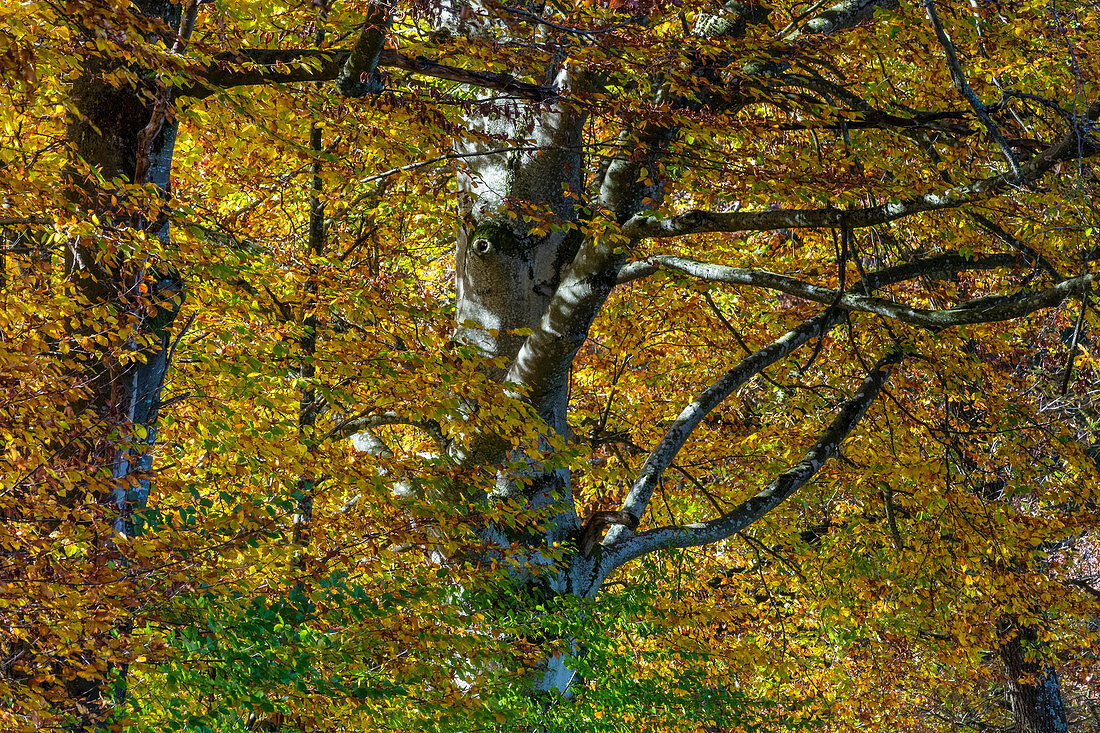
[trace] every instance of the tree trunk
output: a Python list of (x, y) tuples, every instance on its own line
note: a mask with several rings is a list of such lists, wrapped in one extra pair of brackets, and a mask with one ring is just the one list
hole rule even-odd
[[(167, 243), (167, 218), (149, 213), (119, 190), (116, 195), (98, 188), (96, 179), (153, 185), (162, 198), (167, 198), (177, 124), (168, 112), (170, 90), (152, 80), (144, 88), (106, 83), (104, 76), (119, 69), (121, 62), (87, 52), (85, 70), (73, 85), (71, 98), (77, 113), (71, 118), (67, 132), (73, 162), (66, 176), (67, 196), (86, 218), (96, 217), (104, 226), (94, 234), (72, 238), (65, 251), (65, 269), (90, 306), (86, 312), (119, 314), (105, 321), (86, 318), (73, 337), (93, 333), (110, 334), (118, 339), (98, 353), (88, 350), (73, 377), (88, 384), (85, 403), (77, 407), (92, 427), (79, 444), (68, 448), (86, 469), (88, 495), (97, 497), (116, 535), (102, 534), (102, 552), (112, 551), (123, 539), (141, 531), (140, 512), (146, 508), (150, 491), (151, 448), (156, 438), (162, 390), (170, 358), (169, 329), (183, 301), (183, 284), (178, 275), (140, 249), (144, 236), (153, 235)], [(74, 659), (62, 661), (67, 694), (77, 730), (105, 730), (119, 717), (126, 693), (126, 654), (104, 657), (112, 646), (104, 639), (95, 640)], [(144, 18), (174, 28), (180, 23), (180, 6), (159, 0), (136, 3)], [(78, 18), (89, 37), (100, 36), (115, 18), (101, 18), (94, 7)], [(114, 631), (127, 638), (132, 629), (123, 621)], [(133, 70), (147, 78), (148, 70)]]
[[(465, 158), (458, 182), (459, 225), (456, 256), (457, 338), (509, 366), (492, 368), (492, 377), (515, 385), (554, 434), (568, 439), (568, 384), (573, 361), (599, 311), (612, 290), (626, 256), (625, 239), (616, 239), (616, 227), (662, 200), (661, 160), (679, 131), (662, 125), (622, 123), (617, 139), (599, 166), (588, 168), (582, 152), (587, 115), (583, 103), (570, 101), (571, 96), (600, 91), (608, 81), (597, 74), (552, 61), (547, 69), (523, 68), (516, 73), (556, 86), (560, 98), (555, 103), (517, 108), (513, 102), (495, 103), (496, 111), (467, 121), (475, 135), (456, 144), (456, 152), (465, 156), (500, 149), (510, 141), (525, 141), (515, 149)], [(618, 524), (633, 530), (639, 518), (626, 512), (598, 512), (583, 526), (578, 516), (567, 470), (546, 471), (530, 460), (527, 476), (499, 476), (492, 498), (520, 501), (527, 510), (552, 513), (543, 533), (514, 536), (488, 526), (483, 539), (489, 548), (521, 545), (523, 556), (509, 566), (541, 568), (537, 575), (515, 570), (513, 580), (537, 598), (552, 596), (594, 597), (612, 566), (600, 561), (603, 531)], [(575, 676), (566, 656), (548, 648), (534, 686), (545, 694), (566, 695)], [(747, 23), (768, 15), (730, 3), (730, 22), (713, 29), (700, 20), (699, 34), (743, 34)], [(489, 462), (503, 457), (490, 446), (461, 459)], [(559, 546), (574, 548), (556, 563), (549, 560), (547, 550)], [(478, 32), (451, 18), (459, 33)], [(591, 223), (610, 229), (597, 235), (588, 230)], [(570, 641), (556, 640), (568, 650)]]
[[(467, 170), (459, 174), (458, 203), (461, 219), (457, 237), (456, 272), (458, 339), (477, 347), (486, 358), (501, 358), (513, 364), (526, 340), (525, 333), (538, 328), (580, 245), (581, 233), (575, 229), (583, 184), (582, 131), (587, 115), (560, 104), (548, 113), (525, 111), (519, 119), (509, 119), (505, 110), (495, 121), (486, 116), (477, 123), (477, 131), (508, 140), (534, 140), (533, 151), (515, 151), (474, 157)], [(521, 536), (488, 526), (483, 537), (489, 548), (506, 548), (518, 541), (526, 549), (514, 568), (528, 563), (545, 571), (549, 563), (545, 556), (546, 548), (571, 543), (579, 528), (567, 470), (545, 471), (532, 463), (526, 477), (499, 475), (493, 494), (496, 500), (514, 500), (535, 511), (550, 509), (552, 516), (544, 533)], [(559, 436), (567, 436), (567, 389), (571, 359), (548, 366), (553, 373), (529, 399), (541, 419)], [(557, 567), (536, 577), (524, 571), (515, 570), (513, 580), (528, 592), (540, 595), (569, 593), (586, 596), (592, 589), (573, 577), (572, 568)], [(545, 672), (535, 683), (539, 689), (565, 691), (572, 675), (556, 657), (548, 656)], [(483, 143), (458, 143), (457, 153), (481, 152), (488, 149)], [(549, 218), (557, 228), (549, 234), (533, 233), (537, 223)], [(587, 332), (587, 322), (572, 336), (574, 354)], [(490, 372), (498, 381), (506, 378), (507, 368), (495, 367)], [(569, 84), (569, 71), (561, 70), (555, 80), (560, 85)], [(536, 213), (533, 221), (509, 214), (526, 210)]]
[(1022, 625), (1015, 620), (1002, 620), (998, 629), (1002, 642), (998, 651), (1005, 668), (1006, 682), (1006, 693), (1013, 717), (1015, 733), (1066, 733), (1068, 729), (1066, 714), (1062, 699), (1058, 674), (1053, 666), (1036, 659), (1036, 648), (1040, 642), (1036, 629), (1029, 625)]

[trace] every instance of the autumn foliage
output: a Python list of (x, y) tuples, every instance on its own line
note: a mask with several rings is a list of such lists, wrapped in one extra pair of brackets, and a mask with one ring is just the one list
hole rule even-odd
[[(1100, 731), (1099, 349), (1097, 309), (1100, 8), (1087, 2), (649, 2), (411, 4), (27, 0), (0, 5), (0, 730), (231, 731), (893, 731)], [(1060, 729), (1022, 702), (1053, 688), (1063, 705)]]

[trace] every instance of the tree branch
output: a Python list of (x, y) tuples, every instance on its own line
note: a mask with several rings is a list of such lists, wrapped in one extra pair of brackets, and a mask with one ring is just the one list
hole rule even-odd
[[(916, 308), (880, 298), (852, 292), (845, 293), (772, 272), (720, 266), (671, 256), (658, 256), (620, 271), (620, 282), (625, 278), (632, 279), (651, 267), (659, 266), (678, 271), (703, 280), (764, 288), (781, 292), (803, 299), (846, 310), (867, 312), (902, 322), (937, 330), (956, 326), (1009, 320), (1058, 304), (1068, 297), (1085, 291), (1096, 276), (1089, 274), (1065, 280), (1049, 288), (1028, 294), (1022, 293), (1009, 296), (992, 296), (965, 302), (954, 308), (938, 310)], [(1002, 254), (985, 258), (968, 269), (989, 269), (1017, 264), (1020, 260), (1016, 255)]]
[(980, 101), (968, 83), (957, 56), (955, 46), (940, 22), (936, 12), (934, 0), (924, 0), (923, 4), (931, 22), (938, 41), (944, 51), (949, 69), (956, 88), (970, 105), (1007, 161), (1013, 174), (1018, 176), (1022, 173), (1019, 160), (1004, 138), (995, 122), (989, 117), (987, 105)]
[[(893, 128), (904, 130), (931, 129), (964, 137), (973, 131), (959, 121), (964, 117), (961, 112), (953, 110), (939, 112), (913, 111), (910, 117), (900, 117), (876, 108), (860, 96), (843, 86), (816, 75), (786, 73), (776, 77), (774, 81), (780, 88), (790, 86), (815, 92), (828, 99), (831, 105), (834, 98), (847, 104), (858, 117), (839, 119), (840, 110), (834, 112), (838, 117), (837, 125), (855, 129), (870, 127)], [(782, 129), (799, 129), (798, 125), (784, 125)]]
[[(785, 357), (816, 336), (820, 338), (842, 320), (842, 309), (832, 307), (799, 325), (759, 351), (748, 356), (724, 374), (683, 410), (648, 456), (624, 502), (622, 509), (634, 516), (643, 517), (659, 480), (703, 418), (756, 374)], [(846, 293), (851, 295), (857, 292), (868, 293), (883, 286), (922, 276), (932, 276), (970, 269), (992, 269), (1016, 261), (1012, 255), (994, 255), (971, 261), (953, 253), (904, 264), (870, 273)], [(625, 532), (616, 526), (608, 533), (608, 542), (614, 542)], [(656, 267), (647, 261), (622, 268), (629, 275), (632, 268)], [(829, 302), (835, 301), (835, 291), (830, 291)]]
[(361, 97), (368, 93), (381, 91), (381, 81), (374, 76), (378, 65), (392, 16), (391, 7), (373, 1), (368, 7), (366, 18), (353, 47), (335, 80), (335, 86), (342, 95), (349, 97)]
[[(702, 233), (841, 227), (845, 223), (853, 229), (883, 224), (924, 212), (955, 208), (991, 197), (1024, 183), (1035, 181), (1059, 163), (1068, 160), (1097, 155), (1100, 151), (1100, 143), (1085, 137), (1084, 130), (1076, 126), (1064, 138), (1021, 166), (1019, 176), (1009, 172), (941, 192), (859, 209), (841, 209), (837, 208), (785, 210), (720, 212), (695, 210), (665, 219), (642, 214), (633, 217), (622, 226), (623, 235), (632, 240), (674, 237)], [(1086, 123), (1095, 121), (1100, 112), (1100, 100), (1090, 105), (1086, 118)]]
[(53, 224), (52, 218), (39, 217), (0, 217), (0, 226), (24, 226)]
[(976, 211), (971, 210), (965, 213), (984, 229), (1028, 258), (1030, 264), (1042, 268), (1055, 279), (1063, 279), (1063, 275), (1044, 257), (1036, 250), (1010, 234), (995, 222)]
[[(243, 86), (278, 83), (314, 82), (335, 80), (346, 67), (353, 52), (346, 50), (314, 50), (244, 49), (238, 52), (218, 57), (217, 64), (204, 71), (203, 80), (194, 86), (181, 90), (180, 95), (199, 99), (204, 98), (221, 89)], [(421, 56), (413, 58), (399, 53), (392, 49), (382, 49), (379, 53), (377, 66), (383, 68), (396, 68), (420, 75), (504, 92), (522, 98), (540, 102), (552, 100), (558, 93), (554, 88), (519, 81), (509, 75), (495, 72), (478, 72), (443, 65)]]
[(498, 8), (507, 12), (527, 19), (536, 24), (541, 25), (570, 34), (580, 36), (596, 36), (611, 33), (646, 18), (642, 15), (636, 15), (606, 27), (593, 29), (585, 29), (572, 27), (556, 23), (527, 10), (517, 7), (501, 4)]
[(898, 0), (842, 0), (807, 22), (796, 35), (787, 36), (785, 40), (792, 40), (799, 35), (811, 34), (820, 35), (829, 35), (842, 30), (852, 28), (871, 15), (877, 7), (898, 8)]
[(835, 121), (825, 120), (818, 122), (794, 122), (777, 124), (774, 129), (785, 131), (818, 130), (859, 130), (863, 129), (894, 130), (902, 132), (917, 130), (930, 130), (962, 137), (972, 134), (972, 130), (958, 122), (960, 115), (956, 112), (930, 113), (921, 113), (911, 117), (901, 117), (877, 110), (866, 112), (845, 113), (842, 109), (831, 113)]
[(326, 433), (318, 442), (323, 442), (333, 439), (348, 438), (357, 433), (368, 431), (373, 428), (391, 425), (404, 425), (417, 427), (424, 431), (445, 451), (448, 442), (441, 429), (439, 423), (434, 420), (418, 420), (390, 412), (366, 415), (362, 415), (342, 421)]
[[(599, 194), (597, 198), (599, 205), (610, 211), (617, 222), (623, 223), (643, 208), (649, 208), (664, 199), (664, 185), (656, 173), (669, 147), (679, 134), (679, 127), (651, 121), (640, 125), (628, 124), (623, 127), (616, 142), (619, 153), (613, 156), (599, 173), (595, 187)], [(738, 0), (729, 0), (722, 5), (724, 12), (716, 14), (703, 14), (696, 21), (693, 34), (701, 38), (739, 38), (744, 36), (750, 27), (767, 21), (771, 9), (761, 4), (742, 3)], [(658, 105), (671, 104), (696, 108), (708, 104), (712, 95), (704, 92), (699, 99), (689, 100), (676, 95), (666, 82), (659, 86), (653, 101)], [(691, 75), (715, 85), (719, 77), (718, 70), (729, 63), (729, 59), (716, 61), (710, 58), (695, 56), (691, 64)], [(641, 175), (644, 169), (649, 175)], [(648, 200), (648, 207), (642, 204)]]
[[(805, 321), (767, 346), (747, 357), (725, 373), (684, 408), (646, 459), (622, 506), (622, 510), (638, 518), (644, 515), (660, 478), (704, 417), (716, 408), (731, 394), (762, 370), (782, 359), (817, 335), (823, 335), (840, 321), (839, 310), (829, 309)], [(608, 533), (607, 544), (614, 543), (627, 532), (616, 526)]]
[[(698, 278), (720, 282), (768, 287), (801, 296), (795, 289), (795, 282), (801, 286), (817, 287), (796, 279), (770, 272), (729, 267), (664, 255), (658, 255), (627, 264), (620, 269), (616, 284), (622, 284), (653, 275), (663, 268), (675, 269)], [(1001, 253), (966, 259), (955, 251), (902, 264), (867, 274), (859, 289), (865, 282), (869, 291), (917, 277), (944, 277), (961, 271), (987, 270), (1029, 263), (1016, 253)], [(833, 294), (829, 297), (836, 299), (836, 291), (819, 288)], [(790, 283), (791, 290), (787, 290), (785, 283)]]
[(624, 259), (623, 248), (609, 239), (599, 241), (590, 240), (584, 244), (566, 271), (538, 325), (525, 340), (505, 375), (505, 382), (517, 385), (529, 400), (536, 405), (568, 374), (573, 358), (585, 340), (593, 321), (616, 283), (616, 277)]
[(755, 522), (788, 498), (809, 481), (834, 454), (877, 397), (891, 374), (891, 366), (900, 362), (902, 354), (894, 353), (883, 358), (866, 378), (856, 395), (841, 408), (840, 412), (799, 463), (779, 476), (766, 488), (732, 510), (715, 519), (700, 523), (656, 528), (613, 543), (605, 541), (605, 564), (600, 572), (605, 572), (655, 550), (673, 547), (689, 547), (712, 543), (728, 537)]
[(172, 45), (172, 52), (178, 54), (184, 51), (193, 31), (197, 19), (199, 0), (184, 0), (181, 12), (181, 18), (179, 27), (177, 31), (176, 37)]

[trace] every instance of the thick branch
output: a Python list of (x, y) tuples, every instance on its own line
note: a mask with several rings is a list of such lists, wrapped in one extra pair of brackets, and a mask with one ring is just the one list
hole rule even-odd
[[(832, 304), (836, 296), (836, 291), (818, 287), (793, 278), (775, 273), (704, 263), (672, 256), (658, 255), (627, 264), (620, 270), (617, 283), (622, 284), (653, 275), (663, 268), (674, 269), (704, 280), (771, 288), (816, 301), (818, 296), (803, 295), (801, 288), (807, 287), (832, 293), (825, 303)], [(956, 253), (947, 253), (937, 256), (913, 261), (868, 274), (866, 282), (868, 291), (916, 277), (944, 277), (961, 271), (986, 270), (1025, 264), (1020, 255), (1013, 253), (1001, 253), (968, 259)]]
[(523, 343), (507, 372), (505, 381), (519, 386), (529, 400), (537, 405), (554, 386), (567, 376), (575, 355), (587, 337), (591, 324), (616, 283), (616, 276), (624, 258), (623, 250), (610, 240), (590, 240), (582, 246), (564, 275), (538, 325)]
[(800, 34), (789, 36), (785, 40), (792, 40), (799, 35), (813, 34), (818, 35), (828, 35), (854, 27), (873, 14), (877, 7), (898, 8), (898, 0), (842, 0), (810, 20), (800, 30)]
[(172, 47), (172, 52), (178, 54), (184, 51), (193, 31), (197, 17), (198, 9), (198, 0), (184, 0), (181, 15), (181, 19), (177, 35)]
[(832, 113), (832, 119), (824, 119), (814, 122), (795, 122), (778, 124), (775, 129), (785, 131), (810, 130), (859, 130), (863, 129), (894, 130), (902, 132), (917, 130), (930, 130), (947, 133), (961, 137), (970, 135), (972, 131), (957, 121), (960, 116), (957, 112), (924, 113), (910, 117), (901, 117), (877, 110), (870, 112), (849, 112), (838, 110)]
[(830, 457), (836, 453), (840, 445), (862, 418), (882, 389), (891, 373), (890, 366), (900, 361), (901, 354), (893, 354), (883, 359), (868, 376), (855, 396), (843, 406), (840, 412), (799, 463), (779, 476), (766, 488), (734, 509), (715, 519), (705, 522), (679, 526), (668, 526), (646, 531), (610, 546), (605, 551), (606, 571), (658, 549), (673, 547), (689, 547), (712, 543), (726, 538), (750, 525), (787, 499), (812, 478)]
[[(671, 256), (656, 256), (643, 263), (633, 263), (634, 267), (620, 273), (620, 281), (632, 278), (647, 268), (638, 265), (673, 269), (703, 280), (764, 288), (783, 292), (796, 297), (847, 310), (867, 312), (914, 325), (938, 330), (956, 326), (1010, 320), (1058, 304), (1071, 295), (1084, 292), (1095, 277), (1092, 273), (1065, 280), (1047, 289), (1031, 293), (989, 297), (963, 303), (952, 309), (933, 310), (913, 307), (880, 298), (852, 292), (845, 293), (775, 273), (709, 264)], [(1019, 262), (1015, 255), (996, 255), (982, 260), (982, 265), (971, 269), (984, 269), (1007, 266)]]
[[(206, 70), (204, 82), (181, 91), (179, 95), (195, 98), (205, 98), (220, 89), (242, 86), (278, 83), (317, 82), (335, 80), (347, 65), (352, 52), (345, 50), (302, 50), (248, 49), (219, 58), (217, 65)], [(552, 88), (519, 81), (507, 74), (472, 71), (443, 65), (424, 57), (409, 57), (391, 49), (382, 49), (379, 54), (377, 66), (383, 68), (397, 68), (419, 75), (500, 91), (518, 97), (540, 102), (553, 99), (558, 92)]]
[(537, 14), (521, 8), (501, 4), (498, 9), (525, 18), (534, 23), (577, 36), (595, 36), (608, 34), (627, 26), (645, 20), (645, 16), (641, 15), (632, 16), (626, 20), (601, 28), (589, 29), (566, 26), (546, 19)]
[(379, 3), (370, 3), (366, 17), (355, 43), (335, 81), (336, 88), (342, 95), (350, 97), (358, 97), (381, 89), (381, 82), (374, 76), (382, 53), (386, 35), (392, 15), (389, 7)]
[(774, 36), (778, 40), (791, 42), (805, 35), (820, 35), (827, 36), (853, 27), (872, 15), (877, 7), (895, 8), (899, 6), (897, 0), (843, 0), (818, 13), (829, 1), (820, 0)]
[[(643, 516), (659, 480), (703, 418), (756, 374), (785, 357), (814, 337), (823, 337), (826, 332), (842, 320), (842, 309), (832, 307), (799, 325), (759, 351), (747, 357), (724, 374), (686, 407), (669, 428), (645, 461), (623, 505), (623, 510), (635, 516)], [(914, 278), (971, 269), (982, 269), (999, 267), (1013, 261), (1010, 255), (994, 255), (976, 260), (968, 260), (956, 254), (947, 254), (870, 273), (846, 294), (851, 295), (858, 291), (868, 293), (880, 287)], [(608, 536), (611, 543), (625, 533), (619, 528), (613, 528)], [(635, 263), (623, 269), (626, 274), (642, 265), (650, 268), (649, 262)], [(829, 302), (835, 302), (835, 293)]]
[[(747, 357), (720, 377), (716, 382), (706, 389), (684, 409), (665, 433), (658, 445), (648, 456), (621, 509), (634, 516), (643, 517), (653, 493), (662, 475), (704, 417), (720, 405), (726, 398), (759, 372), (784, 358), (815, 336), (822, 336), (841, 320), (837, 309), (829, 309), (805, 321), (767, 346)], [(608, 532), (608, 542), (613, 543), (627, 532), (617, 527)]]
[[(696, 210), (665, 219), (641, 214), (633, 217), (623, 225), (623, 234), (632, 240), (673, 237), (712, 232), (764, 231), (782, 229), (828, 228), (846, 225), (853, 229), (883, 224), (924, 212), (956, 208), (997, 195), (1015, 186), (1037, 180), (1060, 162), (1100, 154), (1100, 145), (1083, 137), (1083, 130), (1075, 128), (1061, 140), (1021, 166), (1019, 176), (1009, 172), (945, 191), (859, 209), (825, 208), (821, 209), (716, 212)], [(1089, 107), (1087, 121), (1095, 121), (1100, 111), (1100, 100)]]

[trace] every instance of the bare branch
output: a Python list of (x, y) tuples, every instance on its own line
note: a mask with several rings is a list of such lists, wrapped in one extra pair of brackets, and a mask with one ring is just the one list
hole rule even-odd
[(1069, 388), (1073, 372), (1073, 367), (1085, 318), (1089, 305), (1088, 293), (1086, 292), (1082, 300), (1081, 306), (1068, 350), (1066, 365), (1061, 383), (1059, 394), (1064, 397), (1067, 395)]
[[(832, 112), (838, 117), (835, 126), (856, 129), (872, 127), (885, 128), (896, 128), (902, 130), (931, 129), (959, 136), (971, 135), (972, 130), (962, 123), (963, 114), (955, 110), (936, 112), (913, 110), (910, 117), (901, 117), (876, 108), (864, 99), (843, 86), (819, 76), (803, 74), (787, 73), (776, 77), (774, 81), (781, 87), (790, 86), (815, 92), (829, 99), (832, 105), (834, 99), (845, 103), (850, 109), (849, 117), (841, 118), (842, 110)], [(811, 126), (783, 125), (779, 129), (799, 129)]]
[(673, 547), (689, 547), (712, 543), (728, 537), (752, 524), (791, 496), (817, 473), (827, 460), (836, 453), (840, 445), (860, 421), (883, 388), (891, 373), (890, 367), (901, 360), (901, 354), (894, 353), (881, 360), (867, 377), (856, 395), (841, 408), (840, 412), (799, 463), (779, 476), (764, 489), (732, 510), (713, 520), (686, 525), (661, 527), (622, 539), (626, 532), (617, 532), (614, 539), (605, 542), (604, 563), (601, 572), (605, 572), (655, 550)]
[(838, 110), (831, 113), (832, 119), (826, 119), (815, 122), (794, 122), (777, 124), (774, 129), (786, 131), (813, 130), (857, 130), (864, 129), (895, 130), (903, 133), (919, 130), (931, 130), (963, 137), (973, 134), (971, 130), (957, 121), (960, 115), (956, 112), (922, 113), (909, 117), (901, 117), (877, 110), (869, 112), (847, 112)]
[(984, 229), (1028, 258), (1029, 262), (1043, 269), (1055, 279), (1062, 279), (1063, 275), (1044, 257), (1036, 250), (1007, 232), (1003, 227), (976, 211), (971, 210), (966, 212), (969, 217), (976, 222)]

